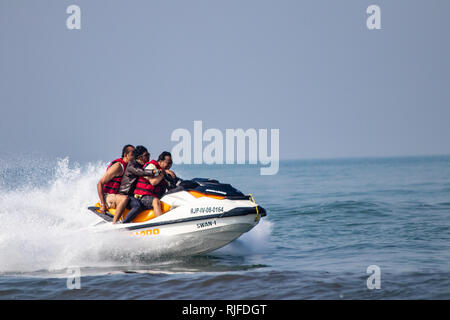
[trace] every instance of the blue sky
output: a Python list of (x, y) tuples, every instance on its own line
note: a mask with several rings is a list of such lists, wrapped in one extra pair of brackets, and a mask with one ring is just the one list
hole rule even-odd
[[(193, 132), (193, 120), (202, 120), (205, 129), (250, 128), (280, 129), (280, 159), (450, 154), (450, 37), (450, 1), (332, 1), (264, 0), (80, 1), (46, 1), (0, 0), (0, 151), (11, 154), (31, 151), (83, 161), (108, 160), (119, 154), (122, 146), (128, 143), (146, 145), (154, 156), (176, 145), (169, 138), (176, 128), (185, 128)], [(370, 30), (366, 27), (367, 7), (375, 3), (381, 7), (381, 30)], [(66, 7), (76, 3), (81, 9), (81, 30), (68, 30)]]

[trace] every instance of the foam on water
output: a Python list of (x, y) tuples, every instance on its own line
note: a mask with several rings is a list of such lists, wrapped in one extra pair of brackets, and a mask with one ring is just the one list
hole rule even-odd
[[(89, 235), (77, 233), (76, 230), (93, 222), (95, 218), (89, 215), (85, 208), (95, 200), (95, 185), (101, 173), (101, 165), (89, 165), (83, 170), (77, 165), (70, 169), (68, 159), (63, 159), (58, 161), (53, 177), (48, 181), (48, 177), (42, 176), (29, 180), (26, 175), (40, 175), (40, 170), (24, 171), (17, 175), (17, 186), (3, 186), (0, 195), (0, 217), (2, 222), (0, 226), (0, 272), (25, 272), (34, 270), (59, 268), (76, 261), (80, 253), (88, 251), (92, 249)], [(40, 184), (35, 180), (41, 180)]]
[(272, 233), (273, 223), (265, 219), (261, 219), (257, 226), (248, 232), (244, 234), (239, 238), (233, 242), (222, 248), (216, 251), (220, 253), (231, 254), (239, 254), (239, 255), (248, 253), (251, 254), (261, 254), (266, 252), (270, 250), (271, 245), (269, 239), (269, 235)]

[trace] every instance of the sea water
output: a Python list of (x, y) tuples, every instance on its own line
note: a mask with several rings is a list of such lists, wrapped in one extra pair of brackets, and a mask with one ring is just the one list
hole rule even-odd
[[(97, 202), (96, 183), (105, 172), (106, 162), (78, 163), (69, 159), (45, 159), (34, 157), (5, 157), (0, 160), (0, 299), (450, 299), (450, 156), (343, 159), (281, 161), (278, 175), (260, 176), (258, 166), (244, 165), (208, 165), (174, 166), (173, 170), (184, 179), (197, 177), (214, 178), (234, 186), (246, 194), (251, 193), (259, 205), (266, 209), (267, 214), (255, 228), (227, 246), (212, 253), (189, 257), (165, 256), (163, 251), (177, 245), (174, 239), (165, 239), (152, 242), (148, 249), (143, 250), (127, 237), (90, 233), (83, 229), (97, 220), (86, 208)], [(68, 285), (73, 270), (78, 270), (79, 286), (74, 288)], [(378, 286), (370, 286), (375, 275)]]

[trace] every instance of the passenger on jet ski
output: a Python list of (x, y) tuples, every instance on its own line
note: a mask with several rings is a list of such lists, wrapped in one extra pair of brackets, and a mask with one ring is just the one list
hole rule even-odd
[(104, 213), (109, 208), (116, 208), (125, 207), (128, 200), (126, 196), (118, 194), (119, 188), (125, 171), (129, 162), (134, 158), (133, 154), (134, 146), (130, 145), (125, 145), (122, 150), (122, 157), (111, 161), (107, 168), (105, 175), (97, 182), (97, 189), (101, 205), (100, 212)]
[(149, 154), (147, 149), (143, 146), (137, 146), (133, 152), (133, 158), (127, 166), (119, 187), (118, 194), (119, 194), (127, 198), (127, 201), (124, 206), (118, 207), (114, 216), (113, 224), (117, 222), (122, 215), (127, 206), (130, 210), (130, 214), (134, 216), (138, 214), (142, 210), (140, 202), (133, 196), (134, 190), (137, 180), (141, 176), (153, 176), (154, 172), (144, 170), (143, 167), (144, 164), (149, 161), (150, 154)]
[[(170, 187), (169, 182), (165, 179), (170, 179), (171, 183), (176, 183), (177, 178), (174, 172), (170, 169), (172, 165), (172, 158), (170, 152), (165, 151), (158, 157), (158, 161), (153, 160), (144, 164), (144, 169), (155, 173), (153, 177), (140, 177), (137, 182), (134, 192), (134, 197), (139, 200), (142, 206), (142, 210), (148, 210), (153, 208), (155, 217), (159, 217), (162, 213), (160, 199)], [(125, 223), (132, 221), (137, 213), (133, 216), (129, 212), (124, 222)]]
[(158, 159), (158, 163), (160, 167), (164, 169), (164, 174), (165, 172), (164, 178), (166, 181), (168, 185), (167, 189), (171, 189), (175, 188), (178, 184), (180, 180), (170, 168), (171, 168), (173, 163), (171, 153), (166, 151), (164, 151), (159, 155)]

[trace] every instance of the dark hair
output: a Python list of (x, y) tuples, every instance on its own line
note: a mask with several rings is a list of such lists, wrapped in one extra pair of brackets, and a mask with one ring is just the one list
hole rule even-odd
[(171, 153), (167, 151), (165, 151), (161, 153), (158, 158), (158, 161), (164, 161), (166, 156), (170, 156), (171, 158)]
[(136, 159), (145, 153), (149, 153), (148, 152), (147, 148), (143, 147), (145, 146), (140, 145), (136, 146), (136, 147), (133, 153), (133, 154), (135, 158)]
[(134, 149), (134, 146), (130, 144), (128, 144), (124, 146), (122, 150), (122, 159), (128, 152), (129, 154), (129, 149), (132, 148)]

